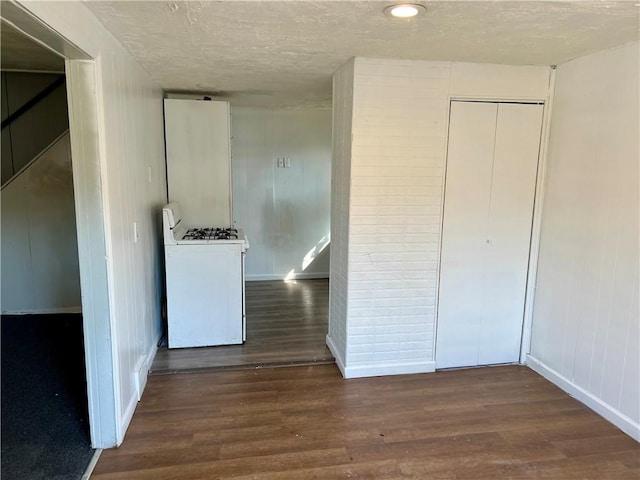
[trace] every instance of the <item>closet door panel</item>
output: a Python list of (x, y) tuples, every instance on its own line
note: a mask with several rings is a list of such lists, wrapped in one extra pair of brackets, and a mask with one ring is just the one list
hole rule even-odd
[(515, 362), (519, 361), (532, 222), (543, 109), (543, 105), (521, 104), (499, 104), (497, 117), (491, 193), (491, 198), (488, 213), (488, 228), (482, 320), (479, 339), (479, 352), (478, 365)]
[(485, 264), (485, 240), (487, 233), (487, 214), (490, 204), (491, 180), (497, 107), (494, 103), (452, 102), (451, 109), (445, 194), (438, 316), (436, 361), (438, 368), (444, 368), (477, 364), (478, 340), (482, 323), (483, 283)]
[(453, 102), (451, 108), (449, 145), (445, 191), (436, 354), (436, 367), (441, 368), (517, 362), (519, 358), (529, 255), (531, 230), (543, 109), (542, 105)]

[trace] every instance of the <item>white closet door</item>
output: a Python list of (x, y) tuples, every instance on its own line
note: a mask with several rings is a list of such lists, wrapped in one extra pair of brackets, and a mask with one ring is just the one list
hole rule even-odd
[(488, 235), (485, 252), (484, 298), (478, 350), (478, 365), (519, 362), (533, 212), (543, 106), (522, 104), (499, 104), (498, 112), (490, 205), (488, 219)]
[(444, 223), (441, 257), (439, 308), (437, 335), (436, 359), (438, 368), (476, 364), (484, 297), (482, 288), (486, 257), (487, 215), (491, 199), (491, 176), (495, 138), (495, 129), (497, 114), (497, 103), (480, 103), (452, 102), (451, 109), (448, 155), (446, 177)]
[(519, 358), (534, 195), (542, 113), (542, 105), (454, 102), (451, 109), (442, 246), (436, 356), (437, 367), (442, 368), (516, 362)]

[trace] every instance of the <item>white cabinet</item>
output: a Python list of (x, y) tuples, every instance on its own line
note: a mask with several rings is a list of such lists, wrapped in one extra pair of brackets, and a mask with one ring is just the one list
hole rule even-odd
[(245, 338), (243, 257), (244, 245), (238, 242), (214, 244), (188, 245), (183, 244), (165, 245), (168, 325), (168, 340), (169, 348), (176, 348), (241, 344)]
[(452, 102), (451, 110), (445, 190), (436, 350), (436, 368), (444, 368), (518, 362), (520, 351), (534, 200), (543, 109), (542, 105), (526, 104), (478, 102)]
[(179, 203), (185, 215), (185, 219), (190, 225), (203, 226), (232, 226), (231, 164), (230, 141), (230, 108), (228, 102), (178, 99), (165, 99), (165, 132), (168, 192), (169, 201)]

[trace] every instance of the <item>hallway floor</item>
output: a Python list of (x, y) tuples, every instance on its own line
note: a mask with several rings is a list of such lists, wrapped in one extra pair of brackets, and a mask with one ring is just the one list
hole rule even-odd
[(241, 368), (252, 368), (268, 366), (284, 366), (310, 364), (333, 363), (334, 359), (325, 344), (328, 325), (328, 306), (329, 286), (328, 279), (311, 280), (246, 282), (247, 341), (241, 345), (176, 349), (160, 348), (151, 367), (151, 375), (171, 373)]

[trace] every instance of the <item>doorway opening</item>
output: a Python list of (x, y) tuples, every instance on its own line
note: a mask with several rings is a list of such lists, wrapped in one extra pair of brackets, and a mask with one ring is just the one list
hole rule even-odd
[[(150, 373), (166, 373), (196, 369), (239, 368), (333, 362), (333, 357), (326, 346), (326, 336), (328, 331), (331, 182), (331, 109), (286, 109), (246, 106), (236, 97), (231, 97), (232, 204), (234, 226), (243, 230), (248, 239), (249, 247), (244, 258), (246, 322), (247, 335), (244, 345), (170, 349), (160, 347)], [(189, 209), (182, 208), (181, 214), (189, 227), (210, 227), (189, 223)]]
[(64, 59), (43, 47), (3, 20), (1, 29), (2, 161), (2, 296), (1, 338), (2, 400), (2, 476), (9, 478), (30, 478), (75, 477), (86, 469), (94, 454), (90, 438), (77, 239)]
[(4, 2), (0, 13), (3, 22), (48, 51), (63, 59), (68, 107), (69, 137), (73, 159), (71, 166), (73, 177), (73, 201), (75, 209), (77, 253), (81, 295), (82, 326), (86, 372), (86, 387), (91, 447), (98, 448), (114, 446), (123, 436), (121, 425), (114, 421), (117, 417), (117, 406), (114, 382), (113, 342), (111, 327), (111, 304), (109, 298), (107, 243), (105, 224), (105, 212), (101, 187), (103, 182), (102, 161), (99, 138), (103, 131), (99, 122), (99, 95), (102, 90), (96, 79), (98, 67), (91, 56), (35, 16), (28, 8), (13, 2)]

